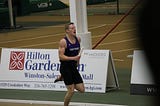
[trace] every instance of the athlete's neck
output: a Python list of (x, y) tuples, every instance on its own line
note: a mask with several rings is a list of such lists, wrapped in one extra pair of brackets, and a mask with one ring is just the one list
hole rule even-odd
[(71, 43), (75, 43), (76, 42), (75, 37), (75, 36), (70, 35), (66, 34), (66, 36)]

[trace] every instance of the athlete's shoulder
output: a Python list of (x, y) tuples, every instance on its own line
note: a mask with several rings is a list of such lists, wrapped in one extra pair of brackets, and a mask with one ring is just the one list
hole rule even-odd
[(80, 36), (76, 36), (77, 39), (80, 43), (81, 41), (81, 40)]
[(59, 43), (61, 45), (66, 45), (66, 39), (64, 38), (62, 38)]

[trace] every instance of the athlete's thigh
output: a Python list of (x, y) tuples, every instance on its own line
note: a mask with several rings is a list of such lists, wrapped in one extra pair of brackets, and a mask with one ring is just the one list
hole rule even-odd
[(85, 90), (84, 83), (78, 83), (80, 84), (75, 84), (75, 89), (79, 91), (80, 92), (84, 92)]

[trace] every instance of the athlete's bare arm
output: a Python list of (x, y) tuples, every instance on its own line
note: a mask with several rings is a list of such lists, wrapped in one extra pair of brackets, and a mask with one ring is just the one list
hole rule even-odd
[(58, 51), (60, 60), (74, 60), (78, 61), (80, 58), (80, 56), (79, 55), (71, 57), (69, 57), (65, 55), (64, 56), (66, 45), (67, 47), (65, 39), (61, 39), (63, 40), (60, 40), (59, 47)]

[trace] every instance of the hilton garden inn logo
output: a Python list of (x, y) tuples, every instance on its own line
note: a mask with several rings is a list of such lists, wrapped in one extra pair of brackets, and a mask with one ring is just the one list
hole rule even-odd
[(50, 56), (53, 55), (53, 52), (48, 52), (44, 51), (46, 52), (38, 51), (10, 51), (10, 55), (9, 70), (24, 70), (24, 71), (28, 70), (33, 71), (59, 71), (60, 65), (59, 61), (57, 59), (57, 62), (52, 62), (57, 58), (50, 58), (55, 56)]
[(9, 68), (11, 70), (23, 70), (24, 68), (24, 64), (25, 52), (21, 51), (11, 51), (10, 57)]

